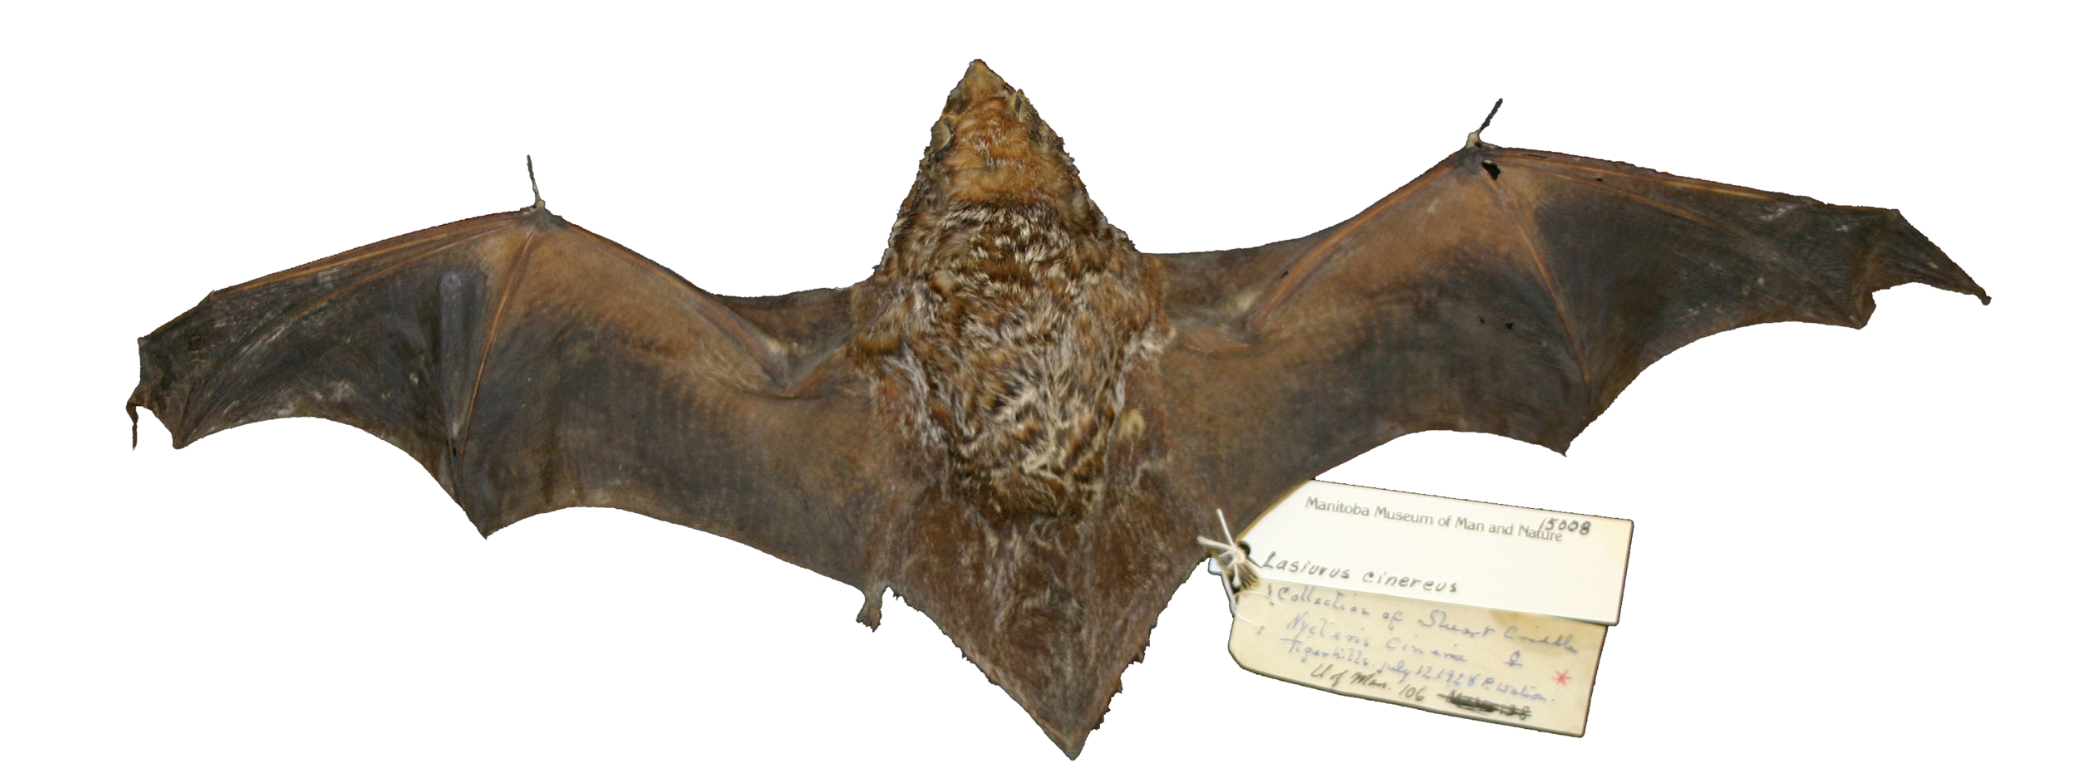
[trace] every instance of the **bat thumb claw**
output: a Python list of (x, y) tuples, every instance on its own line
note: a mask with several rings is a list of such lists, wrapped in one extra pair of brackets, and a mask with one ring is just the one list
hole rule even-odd
[(1466, 142), (1467, 147), (1477, 147), (1483, 145), (1480, 136), (1487, 128), (1504, 101), (1499, 97), (1485, 119), (1476, 130), (1468, 134)]

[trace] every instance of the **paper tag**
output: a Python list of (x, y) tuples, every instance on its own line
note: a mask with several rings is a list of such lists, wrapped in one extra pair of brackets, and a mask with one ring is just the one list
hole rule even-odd
[(1249, 671), (1333, 692), (1390, 702), (1442, 713), (1577, 736), (1582, 736), (1606, 627), (1592, 623), (1344, 590), (1269, 579), (1239, 593), (1228, 647), (1236, 662)]
[(1522, 508), (1314, 481), (1305, 484), (1256, 521), (1242, 537), (1262, 577), (1357, 591), (1540, 615), (1551, 615), (1610, 625), (1618, 623), (1632, 521)]

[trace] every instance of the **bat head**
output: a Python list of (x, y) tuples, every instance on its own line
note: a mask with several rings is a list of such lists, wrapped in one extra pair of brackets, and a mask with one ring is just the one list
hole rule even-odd
[(907, 430), (914, 432), (973, 511), (997, 525), (1019, 527), (1049, 516), (1069, 520), (1094, 511), (1109, 479), (1111, 452), (1136, 447), (1144, 436), (1146, 413), (1127, 408), (1126, 382), (1152, 369), (1169, 330), (1162, 316), (1160, 270), (1107, 221), (1086, 193), (1060, 139), (1022, 95), (978, 60), (951, 92), (876, 274), (854, 292), (857, 360), (885, 379)]
[(950, 93), (940, 119), (935, 123), (922, 172), (926, 183), (946, 201), (1000, 203), (1046, 202), (1080, 211), (1092, 209), (1071, 159), (1064, 151), (1061, 137), (1042, 120), (1024, 94), (1010, 86), (981, 60), (972, 62), (963, 78)]

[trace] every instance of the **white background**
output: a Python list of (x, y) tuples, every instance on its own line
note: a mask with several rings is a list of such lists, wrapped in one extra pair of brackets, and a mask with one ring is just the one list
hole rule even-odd
[[(2082, 768), (2093, 728), (2094, 363), (2093, 20), (2006, 2), (1966, 15), (1837, 4), (1659, 5), (1585, 11), (1448, 1), (1423, 12), (1297, 5), (1272, 12), (946, 4), (876, 10), (616, 9), (604, 3), (158, 9), (18, 4), (0, 35), (0, 213), (6, 214), (7, 507), (0, 519), (0, 775), (15, 777), (710, 776), (721, 770), (903, 770), (926, 776), (1626, 776), (1790, 771), (1943, 774)], [(1146, 251), (1218, 249), (1298, 236), (1346, 218), (1457, 148), (1496, 97), (1509, 101), (1486, 138), (1848, 203), (1898, 207), (1998, 298), (1993, 306), (1916, 285), (1887, 292), (1865, 331), (1787, 323), (1733, 332), (1688, 347), (1645, 373), (1566, 455), (1482, 435), (1411, 435), (1332, 472), (1337, 481), (1637, 520), (1622, 626), (1611, 630), (1586, 739), (1548, 736), (1324, 694), (1240, 672), (1225, 654), (1225, 607), (1212, 581), (1187, 582), (1080, 761), (1070, 762), (923, 617), (893, 600), (875, 634), (852, 622), (860, 597), (847, 587), (706, 534), (608, 510), (571, 510), (529, 520), (485, 542), (411, 458), (350, 428), (305, 419), (245, 427), (176, 452), (149, 416), (132, 451), (121, 405), (137, 377), (134, 341), (217, 288), (412, 229), (529, 204), (522, 156), (534, 154), (549, 206), (723, 294), (759, 294), (854, 283), (873, 265), (947, 91), (974, 57), (987, 58), (1067, 139), (1099, 204)]]

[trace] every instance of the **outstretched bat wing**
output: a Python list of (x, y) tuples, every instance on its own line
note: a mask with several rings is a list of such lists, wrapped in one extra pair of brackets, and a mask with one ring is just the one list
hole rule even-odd
[(1872, 292), (1912, 281), (1989, 299), (1967, 275), (1893, 210), (1828, 205), (1811, 199), (1683, 178), (1619, 163), (1473, 143), (1347, 222), (1306, 237), (1250, 249), (1159, 256), (1170, 272), (1169, 310), (1179, 336), (1165, 359), (1181, 463), (1241, 527), (1295, 485), (1397, 436), (1424, 430), (1484, 431), (1563, 450), (1644, 368), (1695, 339), (1746, 325), (1787, 320), (1862, 327), (1873, 310)]
[(771, 298), (737, 299), (711, 295), (633, 252), (535, 207), (411, 233), (221, 291), (140, 341), (142, 378), (127, 406), (154, 410), (180, 447), (219, 430), (278, 417), (321, 417), (362, 428), (411, 454), (441, 483), (485, 535), (531, 515), (570, 506), (615, 507), (716, 533), (858, 587), (866, 583), (863, 519), (886, 492), (877, 459), (862, 454), (883, 451), (864, 390), (845, 380), (834, 356), (849, 330), (844, 290), (819, 290)]

